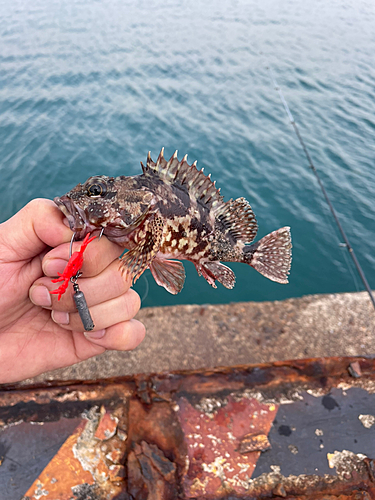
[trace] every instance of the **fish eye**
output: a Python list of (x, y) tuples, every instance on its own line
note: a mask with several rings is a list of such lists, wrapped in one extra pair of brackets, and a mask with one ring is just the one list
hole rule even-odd
[(101, 182), (97, 182), (90, 184), (87, 188), (87, 195), (90, 197), (98, 197), (102, 196), (103, 197), (106, 193), (107, 189), (105, 183)]

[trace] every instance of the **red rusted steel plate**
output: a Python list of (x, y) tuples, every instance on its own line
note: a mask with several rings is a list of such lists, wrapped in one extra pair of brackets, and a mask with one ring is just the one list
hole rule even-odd
[(185, 497), (192, 498), (207, 495), (215, 495), (224, 480), (235, 493), (242, 494), (246, 492), (246, 483), (252, 475), (261, 452), (269, 448), (268, 434), (277, 411), (277, 405), (260, 403), (256, 399), (244, 397), (235, 400), (231, 395), (221, 401), (207, 402), (202, 403), (198, 406), (192, 404), (184, 397), (179, 398), (177, 402), (178, 408), (176, 412), (182, 429), (187, 447), (187, 455), (188, 465), (183, 482)]
[(327, 358), (222, 368), (206, 371), (163, 373), (89, 382), (56, 382), (53, 386), (31, 387), (3, 386), (0, 397), (0, 499), (61, 500), (107, 499), (142, 500), (279, 498), (324, 500), (375, 500), (375, 360), (365, 358)]

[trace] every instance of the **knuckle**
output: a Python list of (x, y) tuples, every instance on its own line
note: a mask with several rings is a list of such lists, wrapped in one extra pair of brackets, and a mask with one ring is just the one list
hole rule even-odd
[(129, 291), (129, 286), (127, 282), (126, 282), (118, 271), (117, 266), (111, 270), (111, 278), (112, 282), (116, 288), (116, 291), (117, 295), (122, 295)]
[(38, 208), (43, 201), (41, 198), (35, 198), (27, 203), (25, 207), (26, 210), (34, 210)]
[(133, 289), (129, 289), (123, 296), (124, 297), (126, 306), (128, 313), (129, 316), (132, 317), (139, 311), (141, 305), (141, 301), (139, 296), (137, 292), (136, 293)]
[(131, 320), (133, 321), (129, 322), (130, 330), (129, 340), (128, 341), (129, 345), (128, 350), (134, 349), (142, 342), (145, 336), (146, 332), (146, 330), (144, 324), (137, 320)]
[(52, 300), (52, 309), (54, 309), (62, 312), (75, 313), (76, 311), (75, 305), (74, 305), (72, 301), (68, 300), (61, 299), (59, 302), (57, 298), (53, 299)]
[(23, 209), (25, 211), (28, 213), (32, 214), (37, 213), (35, 214), (40, 214), (41, 210), (46, 210), (50, 205), (50, 200), (48, 200), (41, 198), (36, 198), (27, 203)]
[(144, 324), (139, 321), (137, 321), (138, 328), (139, 332), (140, 342), (142, 342), (146, 334), (146, 328)]

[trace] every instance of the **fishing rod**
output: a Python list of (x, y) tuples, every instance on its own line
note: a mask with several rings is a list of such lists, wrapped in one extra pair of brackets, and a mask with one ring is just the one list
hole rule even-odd
[(375, 310), (375, 300), (374, 296), (362, 269), (358, 261), (354, 251), (339, 220), (336, 212), (330, 200), (311, 157), (305, 144), (285, 98), (280, 87), (277, 82), (270, 67), (267, 66), (268, 69), (275, 88), (279, 95), (290, 122), (293, 127), (299, 141), (302, 147), (306, 157), (309, 163), (309, 167), (314, 173), (328, 205), (343, 238), (347, 249), (353, 261), (373, 305)]

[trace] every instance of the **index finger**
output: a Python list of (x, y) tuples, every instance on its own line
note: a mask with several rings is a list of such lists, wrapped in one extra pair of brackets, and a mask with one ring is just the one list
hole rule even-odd
[(43, 199), (34, 199), (24, 207), (11, 218), (0, 225), (0, 237), (1, 257), (7, 261), (31, 259), (46, 249), (46, 247), (54, 247), (70, 239), (72, 233), (70, 229), (63, 224), (64, 215), (51, 200)]
[[(94, 239), (87, 247), (83, 256), (83, 264), (81, 270), (85, 277), (91, 277), (96, 276), (102, 272), (112, 262), (123, 253), (124, 248), (109, 241), (104, 235), (99, 242), (99, 238)], [(57, 273), (63, 271), (69, 259), (70, 243), (60, 245), (49, 252), (44, 256), (42, 263), (42, 268), (45, 275), (53, 277), (57, 276)], [(74, 242), (72, 250), (73, 252), (77, 251), (81, 248), (82, 242)]]

